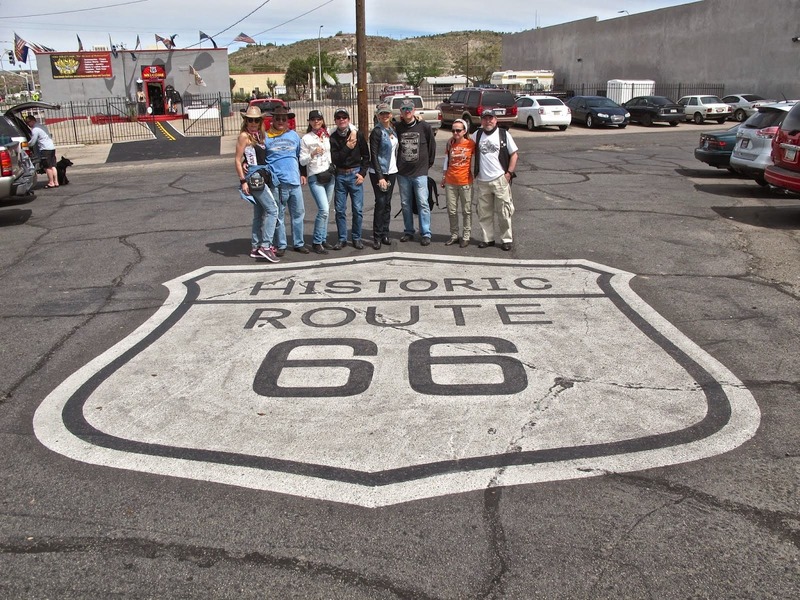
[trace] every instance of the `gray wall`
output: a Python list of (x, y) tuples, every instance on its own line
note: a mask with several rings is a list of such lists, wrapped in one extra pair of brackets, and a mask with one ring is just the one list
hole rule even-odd
[(800, 98), (800, 44), (790, 39), (800, 35), (800, 0), (701, 0), (694, 3), (602, 21), (592, 18), (503, 36), (502, 69), (526, 70), (535, 69), (554, 69), (558, 83), (599, 83), (612, 79), (651, 79), (659, 83), (724, 83), (726, 93), (751, 92), (774, 98)]
[[(51, 102), (84, 101), (108, 97), (134, 99), (137, 87), (136, 80), (140, 78), (142, 66), (155, 65), (164, 66), (166, 75), (164, 85), (171, 85), (184, 97), (186, 93), (195, 94), (230, 93), (228, 55), (227, 48), (194, 50), (144, 50), (135, 52), (137, 60), (133, 61), (129, 50), (119, 51), (117, 58), (111, 57), (112, 77), (102, 78), (54, 79), (52, 75), (49, 54), (36, 54), (39, 67), (39, 78), (43, 99)], [(197, 70), (206, 86), (196, 86), (194, 76), (189, 71), (190, 66)], [(62, 55), (68, 52), (57, 52)]]

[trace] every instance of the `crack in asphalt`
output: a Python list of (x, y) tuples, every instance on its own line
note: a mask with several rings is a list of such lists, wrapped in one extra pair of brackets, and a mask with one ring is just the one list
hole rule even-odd
[(120, 287), (126, 277), (143, 259), (143, 255), (136, 245), (129, 241), (126, 236), (119, 236), (118, 242), (134, 251), (134, 260), (130, 261), (122, 270), (120, 274), (113, 278), (107, 289), (108, 290), (98, 309), (89, 314), (80, 322), (72, 327), (55, 341), (50, 348), (39, 357), (30, 368), (8, 387), (7, 391), (0, 397), (0, 407), (13, 397), (15, 392), (30, 378), (37, 374), (70, 339), (85, 326), (95, 319), (101, 312), (103, 308), (112, 302), (116, 289)]
[(655, 489), (661, 492), (680, 496), (679, 502), (690, 499), (705, 507), (740, 517), (762, 529), (766, 530), (783, 541), (793, 544), (796, 548), (800, 548), (800, 515), (786, 511), (771, 510), (757, 507), (734, 501), (721, 499), (708, 493), (703, 492), (685, 485), (662, 479), (651, 478), (633, 473), (610, 473), (606, 475), (612, 479), (644, 489), (651, 490)]
[(102, 555), (113, 552), (120, 553), (136, 558), (155, 560), (167, 557), (180, 561), (193, 563), (200, 568), (211, 568), (221, 564), (262, 566), (304, 575), (331, 577), (351, 587), (390, 593), (399, 599), (420, 600), (437, 600), (437, 598), (419, 590), (398, 585), (385, 577), (371, 577), (354, 570), (309, 560), (303, 557), (294, 557), (275, 556), (261, 552), (235, 552), (220, 548), (163, 542), (140, 538), (74, 537), (70, 538), (54, 537), (56, 538), (10, 540), (0, 541), (0, 555), (7, 554), (19, 555), (85, 553)]

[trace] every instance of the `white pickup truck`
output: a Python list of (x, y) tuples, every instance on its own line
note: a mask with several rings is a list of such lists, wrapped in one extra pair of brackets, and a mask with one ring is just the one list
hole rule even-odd
[(442, 121), (442, 114), (440, 110), (436, 109), (424, 109), (423, 102), (421, 95), (408, 95), (396, 95), (385, 98), (385, 102), (391, 107), (394, 121), (400, 121), (400, 106), (402, 101), (411, 99), (414, 103), (415, 109), (415, 114), (419, 119), (428, 123), (436, 134), (441, 127)]

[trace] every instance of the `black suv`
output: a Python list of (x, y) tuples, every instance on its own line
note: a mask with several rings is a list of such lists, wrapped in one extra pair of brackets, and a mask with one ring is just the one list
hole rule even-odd
[(497, 116), (498, 124), (507, 129), (514, 123), (518, 109), (515, 104), (516, 98), (510, 91), (498, 88), (464, 88), (453, 93), (450, 98), (437, 107), (442, 113), (442, 124), (451, 125), (455, 119), (462, 118), (470, 124), (470, 130), (474, 132), (480, 125), (481, 112), (486, 109), (492, 109)]

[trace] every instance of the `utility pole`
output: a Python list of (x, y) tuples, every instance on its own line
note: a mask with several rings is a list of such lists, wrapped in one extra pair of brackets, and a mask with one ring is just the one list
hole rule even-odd
[(357, 91), (358, 105), (358, 129), (366, 134), (370, 130), (371, 122), (368, 115), (368, 93), (366, 59), (367, 54), (366, 47), (365, 12), (365, 0), (356, 0), (356, 51), (358, 83)]

